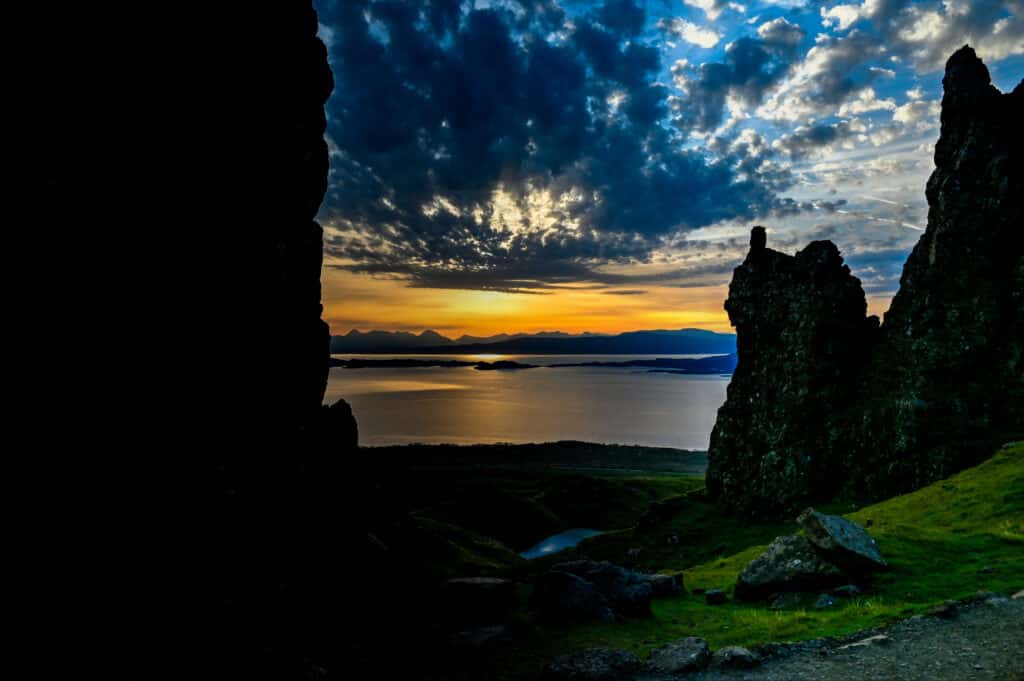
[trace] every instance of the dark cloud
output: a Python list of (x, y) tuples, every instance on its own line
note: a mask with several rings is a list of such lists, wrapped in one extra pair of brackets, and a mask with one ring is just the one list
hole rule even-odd
[(615, 31), (631, 36), (639, 34), (643, 29), (646, 19), (645, 10), (631, 0), (608, 0), (596, 13), (596, 18), (605, 26)]
[(641, 289), (622, 289), (618, 290), (612, 290), (604, 291), (603, 294), (623, 296), (642, 295), (646, 294), (649, 291)]
[(866, 131), (866, 127), (858, 121), (844, 120), (834, 124), (819, 124), (797, 127), (793, 133), (781, 136), (772, 143), (773, 148), (785, 153), (793, 160), (800, 160), (816, 152), (823, 147), (836, 145), (862, 134)]
[(758, 35), (743, 37), (733, 42), (726, 48), (724, 61), (693, 66), (686, 64), (677, 65), (672, 73), (683, 85), (687, 96), (674, 100), (674, 123), (680, 130), (712, 131), (722, 123), (727, 97), (731, 95), (748, 106), (755, 106), (761, 102), (767, 92), (789, 72), (798, 54), (798, 48), (806, 33), (801, 27), (780, 19), (764, 25)]
[[(643, 11), (637, 3), (613, 0), (567, 23), (560, 9), (552, 2), (499, 2), (484, 10), (471, 10), (466, 3), (419, 0), (322, 0), (317, 3), (337, 86), (327, 108), (332, 171), (320, 218), (332, 229), (327, 250), (350, 270), (404, 277), (416, 285), (514, 290), (541, 289), (552, 283), (598, 278), (592, 263), (645, 260), (663, 235), (730, 219), (744, 220), (788, 206), (776, 196), (792, 179), (778, 169), (761, 169), (739, 151), (711, 159), (704, 150), (684, 148), (676, 130), (666, 125), (668, 88), (655, 82), (661, 66), (659, 50), (642, 40)], [(728, 88), (747, 98), (755, 97), (787, 67), (793, 32), (737, 41), (727, 54)], [(514, 225), (504, 224), (517, 212)]]

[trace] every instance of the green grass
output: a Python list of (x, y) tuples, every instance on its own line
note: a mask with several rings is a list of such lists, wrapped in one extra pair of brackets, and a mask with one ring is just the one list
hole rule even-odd
[[(598, 645), (625, 649), (642, 656), (663, 643), (693, 634), (707, 639), (712, 648), (842, 635), (892, 622), (923, 611), (941, 600), (962, 598), (980, 590), (1011, 592), (1024, 587), (1024, 442), (1001, 450), (985, 463), (923, 489), (847, 514), (853, 520), (869, 526), (892, 570), (876, 576), (865, 596), (840, 603), (834, 608), (822, 611), (807, 609), (769, 612), (764, 603), (706, 606), (701, 596), (686, 595), (654, 601), (652, 618), (616, 624), (594, 624), (565, 629), (537, 627), (529, 641), (505, 660), (511, 675), (536, 672), (553, 655)], [(597, 557), (613, 557), (627, 544), (641, 546), (644, 566), (668, 570), (684, 569), (687, 588), (722, 588), (731, 592), (737, 575), (777, 533), (793, 531), (792, 524), (764, 525), (741, 523), (718, 516), (699, 499), (689, 498), (674, 507), (675, 514), (651, 525), (585, 544), (583, 551)], [(699, 545), (682, 549), (661, 545), (664, 532), (674, 531)], [(719, 547), (732, 547), (754, 538), (747, 547), (727, 554)], [(696, 565), (686, 562), (701, 553), (715, 556)]]

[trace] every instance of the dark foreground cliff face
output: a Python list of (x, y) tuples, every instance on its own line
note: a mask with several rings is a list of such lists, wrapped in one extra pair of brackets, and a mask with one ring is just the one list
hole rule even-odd
[[(310, 655), (337, 617), (345, 542), (340, 465), (355, 446), (351, 412), (321, 407), (328, 370), (328, 330), (320, 316), (321, 227), (313, 220), (325, 190), (328, 166), (324, 106), (333, 82), (310, 2), (87, 4), (31, 8), (37, 16), (23, 25), (39, 31), (18, 64), (29, 128), (17, 131), (33, 148), (25, 170), (32, 180), (34, 220), (16, 230), (32, 243), (16, 257), (33, 270), (15, 294), (37, 296), (34, 324), (17, 325), (30, 353), (15, 362), (29, 374), (16, 400), (33, 412), (4, 473), (4, 503), (10, 503), (12, 583), (19, 584), (14, 618), (27, 637), (50, 643), (43, 660), (68, 659), (88, 678), (293, 678), (308, 673)], [(56, 627), (82, 648), (51, 639)]]
[[(864, 318), (864, 295), (830, 242), (816, 242), (792, 258), (758, 246), (764, 240), (757, 230), (750, 254), (735, 272), (726, 308), (738, 334), (739, 364), (712, 435), (707, 489), (729, 509), (748, 514), (786, 512), (806, 502), (836, 498), (879, 498), (916, 488), (978, 461), (997, 442), (1024, 434), (1024, 220), (1020, 121), (1024, 119), (1024, 85), (1005, 95), (991, 85), (988, 70), (967, 46), (950, 57), (945, 74), (941, 137), (935, 151), (936, 168), (928, 182), (929, 226), (906, 263), (899, 290), (880, 330), (872, 318)], [(808, 252), (829, 254), (830, 267), (819, 267), (816, 280), (807, 266)]]

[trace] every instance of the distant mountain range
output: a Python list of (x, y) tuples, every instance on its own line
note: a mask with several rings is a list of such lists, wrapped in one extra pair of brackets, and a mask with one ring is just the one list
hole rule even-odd
[(429, 329), (420, 333), (375, 331), (363, 332), (353, 330), (344, 335), (332, 336), (330, 349), (333, 354), (571, 354), (730, 354), (736, 351), (736, 334), (691, 329), (634, 331), (613, 335), (586, 333), (576, 335), (559, 332), (543, 332), (535, 334), (502, 334), (486, 337), (462, 336), (454, 340)]

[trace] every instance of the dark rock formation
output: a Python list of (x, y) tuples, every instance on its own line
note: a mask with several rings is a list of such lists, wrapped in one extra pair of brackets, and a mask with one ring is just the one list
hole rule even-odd
[(862, 288), (830, 241), (814, 242), (793, 257), (764, 247), (764, 228), (754, 228), (748, 257), (735, 271), (725, 308), (738, 332), (738, 364), (712, 434), (707, 481), (709, 494), (724, 499), (740, 512), (784, 510), (813, 490), (826, 494), (836, 490), (839, 482), (829, 459), (824, 456), (828, 416), (850, 404), (877, 319), (865, 318), (866, 304)]
[(821, 556), (807, 539), (798, 535), (777, 537), (761, 555), (750, 563), (739, 576), (735, 588), (736, 598), (744, 600), (759, 600), (779, 592), (796, 592), (817, 590), (824, 587), (838, 586), (847, 582), (848, 578), (842, 570)]
[(336, 454), (342, 452), (351, 451), (358, 447), (358, 426), (350, 405), (343, 399), (339, 399), (328, 407), (322, 407), (323, 420), (322, 425), (322, 442), (332, 452)]
[(579, 560), (555, 564), (550, 571), (570, 574), (580, 578), (593, 585), (617, 615), (650, 616), (650, 603), (654, 593), (653, 576), (631, 570), (606, 561)]
[(823, 514), (813, 509), (807, 509), (796, 519), (807, 538), (817, 550), (835, 564), (855, 570), (875, 570), (888, 568), (888, 564), (882, 556), (875, 539), (860, 525), (839, 516)]
[(761, 658), (757, 654), (747, 648), (738, 646), (727, 646), (715, 651), (712, 660), (712, 665), (715, 667), (731, 669), (748, 669), (761, 665)]
[(885, 317), (879, 345), (866, 372), (861, 400), (865, 407), (843, 422), (842, 437), (848, 445), (834, 448), (847, 475), (848, 495), (880, 497), (912, 489), (942, 478), (989, 455), (1001, 443), (1024, 434), (1024, 156), (1020, 123), (1024, 118), (1024, 80), (1009, 94), (1000, 93), (990, 82), (988, 70), (969, 47), (963, 47), (948, 60), (943, 83), (941, 134), (935, 148), (935, 166), (926, 188), (929, 210), (927, 229), (905, 263), (899, 288)]
[(901, 285), (880, 330), (874, 318), (866, 317), (864, 295), (831, 242), (815, 242), (793, 257), (767, 249), (764, 228), (754, 228), (749, 255), (735, 271), (725, 309), (737, 329), (739, 362), (710, 441), (707, 491), (729, 509), (749, 515), (790, 511), (809, 501), (846, 497), (879, 498), (917, 488), (973, 463), (1004, 441), (1024, 433), (1024, 259), (1022, 155), (1019, 120), (1024, 119), (1024, 85), (1005, 95), (991, 86), (988, 71), (968, 46), (951, 56), (945, 73), (941, 136), (935, 151), (936, 168), (928, 183), (929, 220), (927, 229), (905, 265)]
[[(39, 300), (25, 329), (28, 377), (19, 398), (42, 413), (31, 424), (31, 445), (5, 475), (20, 488), (5, 500), (35, 512), (19, 524), (11, 570), (33, 613), (52, 613), (43, 600), (52, 596), (86, 652), (75, 661), (85, 676), (109, 678), (301, 678), (342, 602), (341, 523), (352, 517), (335, 507), (346, 494), (336, 488), (338, 451), (323, 447), (321, 404), (327, 376), (328, 329), (320, 317), (321, 228), (314, 220), (328, 179), (324, 105), (333, 81), (311, 3), (273, 1), (264, 3), (80, 4), (31, 8), (27, 26), (47, 26), (45, 39), (33, 40), (17, 70), (28, 87), (17, 97), (30, 126), (18, 132), (33, 148), (25, 167), (34, 219), (18, 229), (31, 243), (14, 251), (34, 271), (23, 282)], [(53, 361), (70, 350), (79, 360), (71, 373)]]
[[(777, 537), (760, 556), (753, 560), (738, 577), (735, 592), (737, 599), (756, 600), (775, 594), (818, 591), (835, 587), (833, 591), (848, 597), (860, 592), (858, 588), (850, 583), (851, 579), (858, 579), (870, 572), (887, 569), (888, 565), (878, 549), (876, 541), (860, 526), (841, 517), (825, 515), (808, 508), (798, 519), (807, 536), (794, 535)], [(781, 598), (772, 603), (772, 609), (784, 609), (798, 604), (802, 599)], [(821, 594), (816, 605), (827, 600), (834, 602), (828, 594)]]
[(592, 620), (615, 621), (615, 613), (608, 600), (593, 583), (573, 574), (556, 570), (551, 570), (540, 575), (534, 580), (530, 606), (543, 618), (555, 622), (568, 622)]
[(707, 642), (703, 639), (696, 637), (689, 637), (660, 646), (652, 651), (649, 659), (644, 666), (645, 671), (657, 674), (679, 675), (695, 671), (707, 666), (711, 659), (711, 653)]

